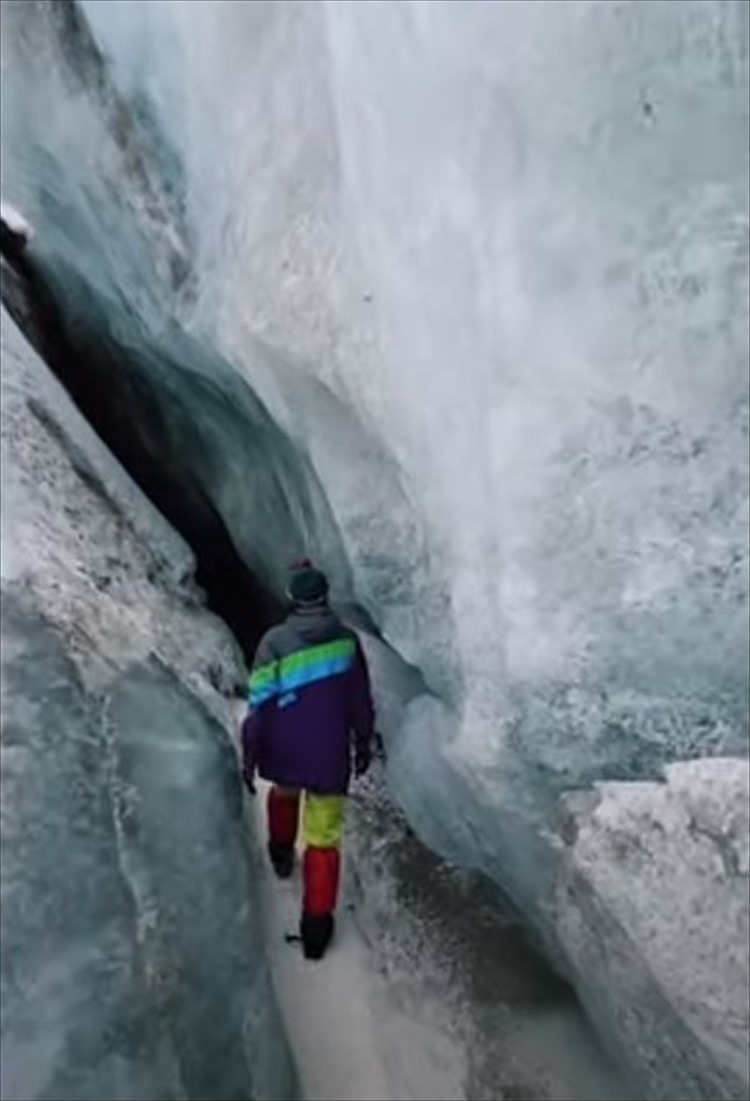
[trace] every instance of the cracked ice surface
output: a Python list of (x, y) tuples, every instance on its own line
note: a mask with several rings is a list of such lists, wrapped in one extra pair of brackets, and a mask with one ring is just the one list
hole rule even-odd
[[(210, 376), (211, 414), (186, 401), (191, 422), (208, 438), (201, 477), (241, 552), (279, 586), (269, 552), (299, 542), (330, 566), (338, 594), (364, 605), (393, 648), (419, 671), (400, 698), (390, 664), (379, 687), (394, 788), (421, 836), (450, 856), (491, 872), (559, 955), (566, 956), (554, 915), (560, 871), (556, 832), (559, 795), (602, 780), (655, 779), (669, 761), (748, 753), (747, 264), (747, 4), (730, 2), (340, 3), (84, 4), (122, 90), (162, 126), (162, 161), (147, 161), (147, 178), (105, 138), (112, 108), (85, 102), (86, 125), (69, 125), (86, 97), (71, 98), (55, 40), (38, 36), (18, 66), (3, 34), (3, 194), (28, 215), (47, 266), (63, 257), (118, 315), (119, 336), (135, 350), (165, 337), (165, 313), (222, 356), (223, 369)], [(284, 478), (255, 482), (266, 470), (234, 414), (250, 406), (243, 386), (271, 419), (268, 464), (291, 452)], [(253, 550), (253, 510), (267, 488), (261, 551)], [(90, 302), (70, 282), (66, 306), (84, 321)], [(582, 990), (593, 982), (573, 947), (567, 965)], [(5, 14), (43, 7), (4, 2)], [(184, 371), (209, 374), (216, 357)], [(680, 927), (668, 897), (663, 920)], [(170, 366), (173, 387), (186, 390), (185, 379)], [(181, 446), (195, 472), (194, 447)]]
[[(750, 770), (746, 761), (716, 759), (668, 765), (665, 784), (602, 784), (596, 796), (569, 800), (568, 840), (558, 898), (561, 934), (578, 969), (590, 976), (588, 1004), (593, 1016), (608, 1018), (608, 1028), (624, 1032), (624, 1042), (637, 1045), (640, 1058), (651, 1067), (654, 1079), (664, 1078), (664, 1098), (676, 1081), (680, 1097), (698, 1099), (709, 1096), (740, 1097), (747, 1093), (750, 968), (750, 923), (748, 909), (748, 878), (750, 874)], [(671, 1022), (668, 1048), (663, 1045), (665, 1020)]]
[(293, 1077), (263, 962), (258, 915), (242, 832), (241, 791), (227, 730), (231, 707), (225, 696), (242, 677), (237, 651), (224, 628), (202, 608), (188, 580), (190, 553), (124, 474), (4, 312), (2, 316), (2, 922), (2, 1095), (7, 1098), (146, 1101), (225, 1095), (240, 1098), (293, 1095)]
[[(313, 549), (331, 544), (331, 514), (351, 573), (340, 569), (341, 583), (366, 606), (396, 651), (419, 668), (440, 706), (423, 700), (400, 735), (451, 755), (451, 767), (477, 778), (473, 813), (486, 834), (498, 805), (513, 805), (529, 831), (551, 817), (559, 791), (598, 779), (654, 776), (669, 759), (747, 751), (747, 353), (746, 6), (739, 4), (414, 4), (154, 6), (142, 23), (120, 5), (86, 7), (127, 88), (147, 90), (179, 154), (194, 245), (194, 294), (183, 316), (194, 331), (212, 336), (313, 466), (331, 509), (304, 532)], [(229, 527), (242, 523), (240, 488), (222, 502)], [(527, 907), (535, 891), (510, 874), (508, 886)]]

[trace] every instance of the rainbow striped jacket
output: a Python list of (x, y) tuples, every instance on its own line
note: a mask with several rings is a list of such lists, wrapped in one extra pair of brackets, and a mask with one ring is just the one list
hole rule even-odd
[(263, 778), (277, 784), (328, 794), (342, 794), (348, 790), (353, 749), (368, 755), (373, 737), (374, 713), (366, 661), (356, 634), (342, 624), (336, 615), (327, 608), (292, 612), (284, 623), (269, 630), (260, 641), (249, 678), (248, 715), (243, 725), (243, 750), (245, 769), (257, 770)]

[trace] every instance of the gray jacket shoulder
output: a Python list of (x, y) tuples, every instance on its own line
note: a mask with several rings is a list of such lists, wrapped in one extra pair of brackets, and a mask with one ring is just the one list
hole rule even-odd
[(257, 668), (281, 657), (284, 653), (284, 623), (269, 628), (262, 637), (257, 647), (253, 665)]

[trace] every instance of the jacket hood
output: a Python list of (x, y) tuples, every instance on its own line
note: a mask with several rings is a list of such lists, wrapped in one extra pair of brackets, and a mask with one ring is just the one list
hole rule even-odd
[(291, 612), (286, 621), (287, 626), (298, 636), (303, 644), (308, 646), (326, 642), (339, 637), (344, 629), (340, 619), (327, 607), (308, 610), (302, 610), (296, 609)]

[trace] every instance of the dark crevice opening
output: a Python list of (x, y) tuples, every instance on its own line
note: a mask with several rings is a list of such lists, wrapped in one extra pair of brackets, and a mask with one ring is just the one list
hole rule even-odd
[(283, 605), (265, 588), (239, 554), (219, 512), (202, 488), (181, 474), (179, 456), (159, 451), (152, 441), (166, 438), (162, 407), (134, 356), (108, 339), (100, 344), (90, 338), (72, 345), (63, 310), (48, 282), (3, 224), (3, 262), (2, 302), (28, 340), (55, 374), (89, 423), (153, 504), (190, 545), (196, 560), (195, 580), (204, 593), (207, 607), (226, 623), (235, 636), (249, 665), (262, 633), (283, 614)]

